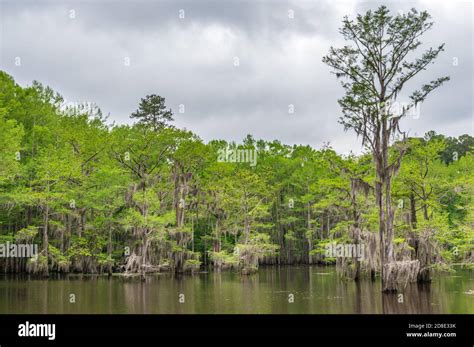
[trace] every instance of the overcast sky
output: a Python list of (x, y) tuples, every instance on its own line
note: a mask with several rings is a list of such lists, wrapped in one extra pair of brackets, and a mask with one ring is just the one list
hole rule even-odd
[[(423, 39), (425, 49), (446, 42), (446, 49), (432, 66), (409, 85), (409, 91), (425, 82), (444, 75), (450, 75), (452, 80), (433, 93), (421, 107), (420, 118), (408, 117), (401, 127), (412, 135), (421, 135), (430, 130), (453, 136), (474, 132), (473, 95), (473, 2), (423, 0), (417, 1), (227, 1), (17, 1), (1, 0), (1, 14), (0, 69), (12, 75), (19, 84), (26, 86), (37, 80), (61, 93), (68, 102), (94, 102), (117, 123), (130, 122), (129, 116), (137, 107), (140, 98), (148, 94), (158, 94), (166, 98), (166, 103), (175, 113), (176, 125), (193, 131), (206, 141), (216, 138), (240, 141), (248, 134), (268, 140), (278, 139), (287, 144), (310, 144), (317, 148), (328, 141), (340, 153), (360, 152), (360, 143), (351, 132), (345, 133), (337, 121), (341, 114), (337, 101), (342, 94), (342, 87), (321, 60), (331, 45), (340, 46), (344, 44), (338, 31), (343, 15), (353, 16), (384, 4), (395, 12), (408, 10), (413, 7), (430, 12), (436, 25)], [(290, 105), (294, 105), (294, 113), (289, 113)], [(180, 105), (184, 105), (184, 113), (180, 113)]]

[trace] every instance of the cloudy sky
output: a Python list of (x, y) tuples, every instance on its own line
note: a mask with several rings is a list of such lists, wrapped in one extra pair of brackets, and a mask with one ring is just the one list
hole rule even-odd
[[(331, 45), (340, 46), (344, 44), (338, 31), (342, 17), (374, 9), (383, 3), (395, 12), (408, 10), (413, 7), (430, 12), (436, 25), (423, 39), (425, 49), (445, 41), (446, 49), (434, 64), (407, 86), (408, 91), (442, 75), (451, 75), (451, 81), (433, 93), (421, 107), (420, 117), (407, 117), (402, 127), (412, 135), (421, 135), (429, 129), (452, 136), (474, 132), (473, 95), (473, 2), (424, 0), (416, 1), (348, 1), (344, 0), (312, 1), (147, 1), (143, 0), (105, 1), (43, 1), (1, 0), (0, 68), (13, 76), (20, 85), (27, 85), (36, 80), (50, 86), (64, 96), (67, 102), (94, 102), (117, 123), (130, 122), (129, 115), (136, 109), (140, 98), (152, 93), (164, 96), (167, 104), (175, 112), (176, 125), (192, 130), (205, 140), (220, 138), (239, 141), (249, 134), (268, 140), (278, 139), (287, 144), (310, 144), (316, 147), (328, 142), (341, 153), (360, 152), (360, 141), (351, 133), (345, 133), (337, 121), (341, 114), (337, 101), (342, 94), (342, 89), (335, 77), (321, 61)], [(292, 104), (295, 113), (288, 112)]]

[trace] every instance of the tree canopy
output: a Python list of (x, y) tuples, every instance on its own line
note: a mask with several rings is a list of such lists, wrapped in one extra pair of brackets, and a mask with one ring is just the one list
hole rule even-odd
[[(192, 272), (204, 266), (212, 266), (215, 270), (233, 269), (246, 273), (255, 272), (261, 264), (337, 264), (350, 276), (379, 275), (380, 269), (376, 253), (360, 262), (350, 259), (343, 261), (324, 255), (325, 246), (331, 243), (359, 242), (370, 246), (378, 231), (378, 206), (372, 190), (377, 181), (371, 153), (343, 156), (329, 146), (317, 149), (301, 145), (287, 145), (277, 141), (254, 140), (250, 135), (239, 144), (216, 139), (205, 144), (196, 134), (170, 126), (150, 127), (140, 121), (132, 125), (110, 125), (100, 112), (77, 108), (74, 112), (64, 110), (60, 96), (37, 82), (27, 87), (18, 86), (11, 77), (0, 72), (0, 237), (2, 241), (40, 244), (41, 254), (35, 259), (0, 259), (4, 271), (46, 274), (52, 272), (74, 272), (95, 273), (122, 272), (142, 274), (154, 271)], [(455, 263), (473, 263), (474, 156), (471, 135), (450, 138), (431, 132), (423, 138), (409, 138), (398, 176), (393, 179), (392, 196), (397, 206), (394, 213), (394, 250), (396, 259), (418, 259), (425, 253), (425, 237), (436, 250), (427, 262), (442, 267)], [(249, 162), (217, 161), (219, 150), (225, 148), (254, 152), (259, 159), (254, 167)], [(464, 143), (466, 148), (450, 160), (445, 160), (451, 143)]]

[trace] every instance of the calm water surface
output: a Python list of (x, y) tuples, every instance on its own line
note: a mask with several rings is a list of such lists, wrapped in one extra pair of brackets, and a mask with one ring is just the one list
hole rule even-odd
[[(144, 283), (136, 278), (125, 278), (119, 275), (112, 276), (70, 275), (47, 279), (32, 279), (25, 275), (0, 276), (0, 313), (108, 313), (112, 314), (139, 313), (262, 313), (289, 314), (331, 313), (474, 313), (474, 271), (458, 269), (456, 273), (437, 275), (429, 285), (410, 284), (402, 291), (403, 297), (396, 295), (381, 295), (379, 282), (364, 281), (358, 284), (341, 280), (337, 275), (334, 267), (302, 266), (285, 266), (281, 267), (261, 267), (257, 275), (245, 276), (230, 272), (203, 272), (195, 275), (173, 276), (166, 274), (149, 275)], [(70, 294), (75, 294), (76, 303), (69, 303)], [(184, 294), (185, 303), (179, 303), (179, 294)], [(287, 302), (291, 293), (294, 297), (294, 303)]]

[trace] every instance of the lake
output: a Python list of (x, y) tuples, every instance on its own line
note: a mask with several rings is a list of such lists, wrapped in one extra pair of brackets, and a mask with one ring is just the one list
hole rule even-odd
[(13, 313), (110, 314), (142, 313), (149, 314), (194, 314), (219, 313), (223, 314), (244, 313), (303, 314), (395, 313), (474, 313), (474, 271), (459, 269), (454, 273), (437, 274), (431, 283), (423, 285), (411, 284), (397, 294), (381, 294), (380, 281), (363, 280), (359, 284), (339, 279), (333, 266), (263, 266), (256, 275), (245, 276), (232, 272), (203, 272), (191, 275), (152, 274), (143, 283), (138, 277), (126, 278), (120, 275), (104, 276), (68, 274), (52, 276), (48, 279), (36, 279), (27, 275), (3, 275), (0, 279), (0, 313), (9, 314)]

